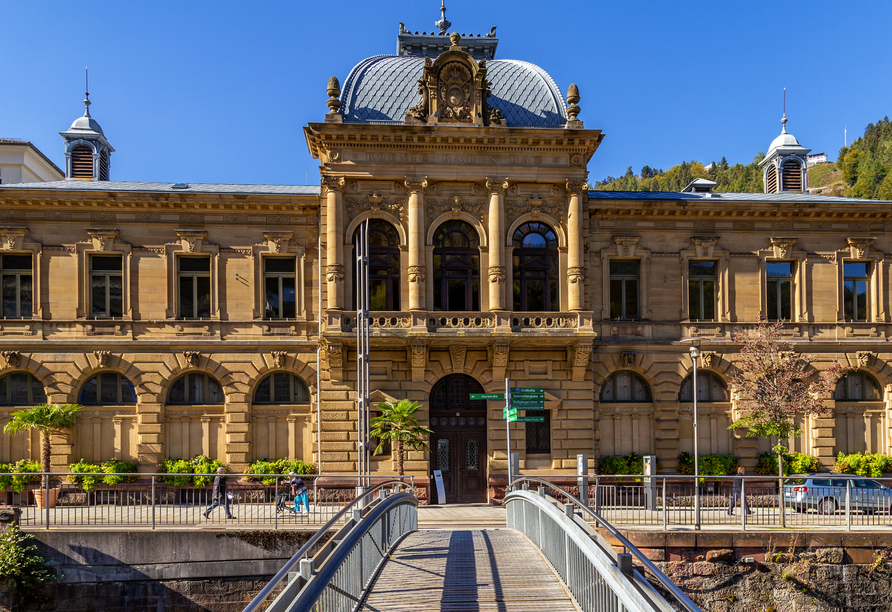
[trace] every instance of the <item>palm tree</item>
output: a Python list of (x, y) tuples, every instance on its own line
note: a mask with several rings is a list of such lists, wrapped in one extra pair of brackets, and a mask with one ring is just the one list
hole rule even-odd
[(433, 432), (429, 429), (419, 425), (416, 419), (412, 415), (421, 407), (418, 402), (403, 399), (398, 402), (381, 401), (377, 406), (380, 415), (372, 418), (370, 422), (373, 428), (370, 433), (370, 437), (380, 440), (374, 454), (380, 454), (387, 442), (394, 443), (397, 456), (397, 471), (400, 476), (404, 476), (404, 447), (407, 446), (414, 450), (429, 450), (424, 438)]
[(43, 472), (50, 472), (50, 463), (51, 451), (50, 436), (55, 433), (60, 433), (73, 427), (75, 423), (76, 413), (84, 407), (79, 404), (41, 404), (12, 413), (11, 419), (4, 427), (4, 432), (10, 435), (16, 435), (36, 428), (41, 434), (42, 450), (41, 463)]

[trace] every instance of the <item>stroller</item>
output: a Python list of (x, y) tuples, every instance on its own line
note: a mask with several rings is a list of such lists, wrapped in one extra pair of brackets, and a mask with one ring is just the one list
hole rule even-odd
[(286, 481), (279, 484), (276, 491), (275, 502), (276, 514), (284, 513), (286, 510), (292, 514), (297, 514), (294, 509), (293, 505), (289, 504), (290, 490), (290, 484)]

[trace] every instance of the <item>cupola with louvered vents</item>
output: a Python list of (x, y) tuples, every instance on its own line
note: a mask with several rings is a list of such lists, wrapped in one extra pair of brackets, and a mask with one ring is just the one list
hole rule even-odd
[(782, 120), (782, 133), (772, 142), (766, 157), (759, 163), (763, 168), (764, 193), (775, 193), (784, 192), (805, 193), (807, 189), (807, 156), (810, 150), (801, 146), (795, 136), (787, 132), (786, 127), (787, 119), (784, 112)]
[(59, 134), (65, 139), (66, 169), (66, 178), (74, 180), (103, 181), (109, 181), (110, 155), (114, 150), (105, 137), (101, 127), (95, 119), (90, 115), (89, 108), (91, 103), (87, 93), (84, 101), (85, 109), (84, 115), (76, 119), (68, 130)]

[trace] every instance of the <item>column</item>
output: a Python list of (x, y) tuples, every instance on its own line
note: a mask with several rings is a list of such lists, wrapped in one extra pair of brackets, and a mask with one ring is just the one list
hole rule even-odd
[(211, 431), (211, 416), (202, 416), (200, 419), (202, 430), (202, 438), (201, 442), (202, 450), (202, 454), (208, 457), (215, 457), (216, 453), (215, 452), (212, 456), (210, 443)]
[(504, 254), (505, 231), (504, 222), (504, 194), (508, 186), (507, 180), (500, 179), (498, 180), (486, 179), (486, 187), (489, 192), (489, 266), (488, 270), (489, 282), (489, 310), (494, 311), (502, 311), (507, 310), (505, 296), (506, 270)]
[(424, 190), (428, 184), (426, 178), (415, 178), (407, 177), (405, 183), (409, 191), (408, 212), (408, 270), (409, 292), (409, 311), (425, 310), (425, 289), (426, 269), (424, 263)]
[(326, 204), (327, 208), (326, 219), (327, 266), (326, 271), (328, 294), (328, 309), (342, 310), (344, 306), (344, 290), (345, 268), (342, 260), (343, 228), (343, 221), (342, 198), (345, 181), (344, 177), (336, 176), (327, 176), (322, 178), (322, 183), (326, 190)]
[(568, 194), (567, 230), (568, 236), (568, 267), (567, 271), (568, 283), (568, 306), (570, 311), (579, 311), (584, 310), (584, 296), (585, 268), (583, 262), (583, 246), (584, 242), (582, 221), (583, 215), (583, 194), (587, 192), (588, 186), (584, 181), (567, 181), (566, 185)]

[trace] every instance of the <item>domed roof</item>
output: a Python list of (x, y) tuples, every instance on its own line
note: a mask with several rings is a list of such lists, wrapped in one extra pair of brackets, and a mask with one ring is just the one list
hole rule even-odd
[(784, 126), (784, 129), (780, 135), (773, 140), (769, 148), (770, 151), (780, 147), (802, 147), (794, 135), (787, 133)]
[[(342, 106), (340, 111), (347, 122), (403, 121), (407, 110), (421, 101), (417, 81), (422, 78), (425, 58), (418, 56), (402, 56), (380, 55), (365, 59), (352, 69), (346, 80), (341, 97)], [(564, 98), (551, 76), (540, 67), (527, 62), (515, 60), (489, 60), (487, 64), (487, 79), (491, 82), (489, 106), (500, 110), (508, 126), (563, 127), (568, 120)]]
[(101, 127), (96, 120), (91, 117), (88, 110), (87, 110), (84, 115), (76, 119), (71, 125), (69, 132), (75, 131), (88, 132), (93, 132), (104, 135)]

